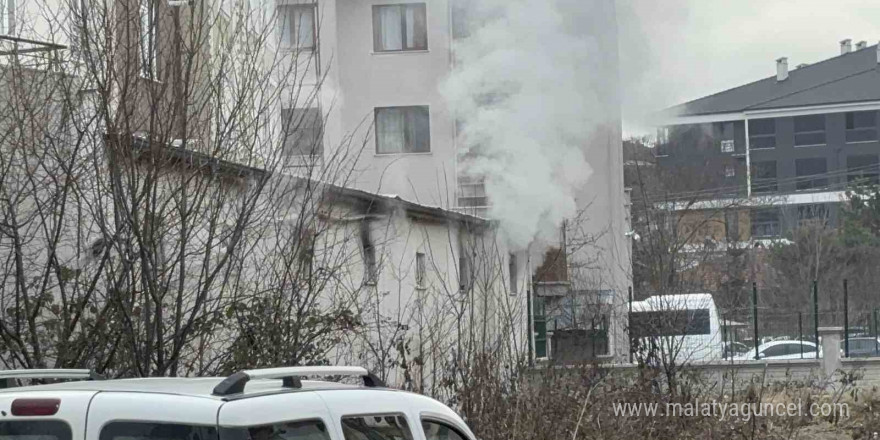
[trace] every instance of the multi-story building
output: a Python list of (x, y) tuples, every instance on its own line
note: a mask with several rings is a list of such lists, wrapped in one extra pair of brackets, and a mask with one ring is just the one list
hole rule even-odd
[[(346, 192), (358, 201), (356, 217), (363, 266), (359, 285), (381, 301), (381, 315), (397, 317), (396, 330), (412, 324), (401, 320), (428, 290), (441, 295), (473, 289), (474, 257), (469, 254), (479, 241), (496, 243), (486, 255), (500, 255), (500, 288), (519, 315), (523, 336), (535, 358), (550, 357), (554, 329), (564, 347), (585, 332), (593, 339), (588, 357), (624, 358), (627, 349), (621, 312), (629, 279), (629, 257), (622, 170), (620, 115), (617, 78), (617, 46), (613, 1), (599, 0), (576, 19), (582, 21), (583, 34), (602, 49), (596, 65), (597, 102), (606, 116), (583, 147), (593, 169), (587, 184), (574, 190), (582, 217), (568, 232), (582, 241), (568, 253), (557, 250), (546, 266), (563, 265), (564, 270), (539, 268), (524, 249), (512, 249), (492, 232), (500, 219), (483, 219), (492, 200), (478, 176), (464, 176), (461, 172), (457, 119), (438, 88), (454, 67), (457, 30), (462, 26), (453, 0), (320, 0), (283, 0), (259, 5), (256, 13), (242, 1), (199, 2), (135, 0), (113, 3), (100, 14), (89, 12), (88, 1), (5, 2), (0, 48), (12, 54), (51, 53), (49, 61), (76, 57), (79, 68), (115, 70), (106, 82), (97, 74), (87, 93), (95, 93), (109, 109), (101, 109), (113, 124), (113, 115), (143, 112), (137, 124), (111, 128), (117, 133), (122, 129), (203, 155), (222, 154), (222, 159), (260, 169), (271, 169), (280, 152), (284, 174), (302, 175), (339, 184), (339, 176), (313, 175), (317, 163), (342, 173)], [(250, 24), (273, 23), (274, 36), (266, 40), (269, 56), (251, 56), (248, 35)], [(277, 72), (243, 99), (235, 94), (250, 75), (257, 78), (263, 61)], [(226, 111), (252, 112), (256, 127), (222, 128)], [(241, 139), (279, 148), (253, 156), (254, 145), (234, 151)], [(65, 12), (49, 18), (42, 12), (54, 2)], [(436, 272), (436, 290), (425, 287), (426, 271)], [(376, 274), (380, 260), (394, 264), (394, 268)], [(120, 51), (88, 59), (89, 50)], [(81, 32), (96, 20), (104, 32)], [(253, 101), (269, 100), (276, 89), (278, 105)], [(193, 32), (199, 23), (209, 24), (207, 32)], [(217, 75), (222, 68), (232, 69), (236, 75)], [(180, 53), (199, 55), (181, 62)], [(567, 250), (564, 233), (557, 249)], [(382, 215), (372, 213), (373, 205), (384, 208)], [(225, 135), (230, 142), (212, 142)]]
[(863, 41), (853, 46), (850, 40), (843, 40), (838, 56), (811, 64), (800, 64), (791, 69), (786, 58), (776, 60), (776, 75), (688, 102), (666, 110), (656, 149), (657, 164), (671, 174), (679, 176), (673, 187), (679, 200), (691, 211), (726, 206), (738, 210), (740, 214), (727, 215), (728, 226), (708, 235), (721, 239), (725, 229), (740, 231), (740, 239), (778, 238), (804, 222), (819, 222), (833, 227), (838, 223), (839, 203), (845, 200), (845, 189), (854, 182), (877, 183), (880, 175), (880, 143), (878, 139), (878, 111), (880, 107), (880, 46), (869, 46)]

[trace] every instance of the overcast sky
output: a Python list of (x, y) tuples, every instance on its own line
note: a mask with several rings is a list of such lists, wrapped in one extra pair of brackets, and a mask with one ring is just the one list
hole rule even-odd
[(770, 76), (775, 74), (775, 59), (788, 56), (790, 68), (802, 63), (813, 63), (839, 54), (839, 40), (850, 38), (855, 42), (867, 39), (869, 47), (880, 41), (880, 0), (618, 0), (622, 88), (624, 104), (624, 131), (626, 135), (647, 133), (651, 131), (646, 115), (653, 111)]

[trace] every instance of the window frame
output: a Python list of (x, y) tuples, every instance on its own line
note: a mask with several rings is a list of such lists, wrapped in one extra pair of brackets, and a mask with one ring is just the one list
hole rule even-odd
[[(828, 174), (828, 161), (826, 157), (808, 157), (804, 158), (795, 158), (795, 191), (810, 191), (827, 189), (831, 183)], [(824, 171), (812, 174), (799, 174), (798, 169), (799, 162), (805, 166), (811, 161), (815, 161), (815, 163), (824, 163)], [(825, 176), (823, 177), (815, 177), (817, 176)]]
[[(823, 146), (827, 145), (827, 115), (823, 113), (821, 114), (812, 114), (796, 116), (792, 117), (793, 127), (793, 144), (794, 148)], [(799, 118), (809, 118), (812, 117), (821, 117), (823, 122), (821, 130), (812, 130), (798, 131), (797, 122)], [(810, 143), (798, 144), (798, 135), (815, 135), (820, 133), (822, 134), (823, 142), (819, 143)]]
[(205, 424), (189, 423), (164, 421), (144, 420), (118, 419), (112, 419), (114, 420), (109, 420), (103, 423), (98, 432), (98, 440), (109, 440), (104, 437), (105, 430), (109, 427), (120, 424), (151, 425), (169, 425), (184, 426), (192, 428), (211, 429), (215, 430), (218, 438), (220, 432), (219, 428), (213, 424)]
[[(771, 150), (776, 148), (777, 118), (761, 118), (759, 119), (749, 120), (749, 133), (748, 137), (749, 141), (749, 150)], [(754, 134), (752, 126), (756, 121), (772, 121), (773, 133), (763, 133)], [(755, 147), (754, 139), (773, 139), (773, 147)]]
[(16, 30), (15, 22), (16, 14), (16, 0), (0, 0), (0, 35), (13, 36)]
[(425, 289), (427, 286), (427, 267), (426, 254), (422, 252), (416, 252), (415, 265), (416, 272), (415, 273), (415, 285), (417, 289)]
[[(752, 161), (750, 165), (751, 182), (752, 192), (758, 194), (773, 193), (778, 191), (778, 162), (775, 160), (765, 160), (761, 161)], [(769, 166), (770, 162), (773, 164), (772, 168), (774, 172), (774, 177), (757, 177), (757, 169), (761, 166)], [(766, 188), (761, 188), (762, 186), (766, 186)]]
[(425, 440), (429, 440), (422, 424), (425, 423), (432, 423), (444, 426), (454, 432), (464, 440), (473, 440), (470, 436), (466, 434), (452, 422), (429, 413), (424, 413), (420, 415), (420, 421), (419, 426), (425, 439)]
[[(23, 418), (16, 419), (0, 420), (0, 426), (12, 424), (19, 424), (23, 425), (28, 424), (33, 424), (40, 425), (44, 427), (46, 423), (57, 424), (54, 428), (66, 429), (67, 438), (57, 438), (57, 440), (73, 440), (73, 429), (68, 421), (58, 418), (43, 418), (36, 420), (34, 420)], [(41, 435), (47, 435), (46, 433)]]
[[(402, 106), (386, 106), (374, 108), (374, 128), (375, 145), (374, 154), (383, 156), (388, 155), (428, 155), (432, 154), (431, 117), (430, 105), (406, 105)], [(404, 113), (404, 125), (403, 129), (404, 140), (403, 151), (388, 151), (384, 152), (380, 151), (380, 142), (379, 117), (380, 111), (387, 110), (397, 110), (416, 111), (419, 109), (424, 109), (427, 116), (427, 125), (426, 129), (427, 137), (427, 151), (418, 151), (406, 150), (407, 146), (411, 147), (415, 145), (414, 140), (407, 138), (409, 130), (406, 124), (408, 119)]]
[(409, 432), (410, 440), (416, 440), (415, 433), (412, 422), (405, 412), (399, 412), (389, 411), (387, 412), (363, 413), (358, 413), (344, 414), (339, 417), (339, 427), (342, 440), (346, 440), (344, 430), (344, 419), (348, 418), (363, 417), (379, 417), (394, 416), (403, 418), (407, 425), (406, 427)]
[[(313, 52), (317, 50), (318, 46), (318, 26), (317, 22), (318, 18), (317, 3), (295, 3), (284, 1), (279, 1), (276, 5), (276, 9), (280, 18), (282, 18), (282, 24), (279, 31), (278, 39), (278, 43), (281, 50), (292, 52), (301, 51)], [(282, 45), (284, 28), (286, 17), (282, 12), (286, 7), (295, 10), (306, 10), (310, 11), (312, 18), (311, 28), (312, 42), (311, 46), (301, 46), (299, 39), (300, 36), (299, 27), (291, 25), (287, 32), (291, 33), (291, 45)]]
[[(138, 73), (140, 77), (148, 80), (157, 81), (159, 76), (159, 62), (158, 49), (160, 36), (158, 15), (159, 13), (159, 4), (158, 0), (138, 0)], [(147, 29), (144, 29), (146, 24)]]
[(219, 426), (217, 430), (217, 440), (224, 440), (224, 433), (229, 431), (238, 429), (249, 430), (253, 428), (295, 423), (318, 422), (323, 425), (326, 430), (326, 440), (332, 440), (334, 435), (331, 435), (331, 423), (320, 417), (313, 417), (301, 419), (283, 420), (271, 423), (244, 426), (228, 427)]
[[(749, 214), (750, 224), (750, 236), (752, 239), (756, 238), (760, 239), (777, 238), (781, 236), (782, 232), (782, 216), (779, 208), (760, 208), (751, 210)], [(756, 234), (756, 224), (760, 224), (765, 228), (769, 225), (773, 225), (773, 234)], [(775, 213), (775, 218), (772, 222), (766, 219), (756, 223), (756, 218), (759, 214), (773, 212)]]
[[(413, 52), (426, 52), (430, 50), (430, 45), (428, 35), (428, 2), (393, 3), (376, 4), (372, 5), (371, 10), (372, 29), (373, 45), (372, 49), (374, 54), (402, 53)], [(401, 10), (401, 49), (392, 50), (380, 49), (381, 31), (382, 30), (379, 12), (381, 9), (388, 7), (395, 7)], [(417, 47), (410, 49), (406, 48), (407, 33), (406, 12), (409, 7), (420, 7), (424, 12), (424, 48)]]
[[(281, 109), (281, 114), (282, 150), (281, 154), (286, 159), (299, 158), (322, 157), (324, 152), (324, 115), (320, 107), (287, 107)], [(289, 135), (295, 137), (291, 142), (296, 143), (297, 139), (296, 137), (298, 132), (304, 129), (302, 122), (313, 117), (308, 113), (314, 113), (314, 121), (317, 123), (311, 127), (306, 127), (307, 130), (318, 131), (313, 133), (315, 141), (311, 143), (309, 151), (303, 154), (289, 153), (287, 150), (287, 144), (288, 130), (293, 130)], [(285, 116), (285, 112), (292, 112), (293, 115)], [(296, 112), (302, 112), (302, 116), (297, 117)], [(300, 121), (299, 127), (295, 126), (297, 121)], [(292, 149), (292, 151), (304, 151), (300, 149)]]
[[(876, 185), (880, 183), (880, 157), (876, 154), (852, 154), (846, 156), (847, 184), (849, 186), (866, 181), (870, 184)], [(850, 164), (851, 158), (855, 163), (857, 158), (861, 159), (868, 158), (873, 158), (873, 161), (867, 165), (854, 166), (857, 164)]]
[[(844, 113), (844, 119), (845, 143), (849, 144), (872, 143), (877, 142), (880, 138), (880, 132), (878, 132), (878, 111), (874, 110), (869, 110), (867, 111), (854, 111)], [(869, 113), (873, 115), (873, 125), (856, 127), (856, 114), (869, 114)], [(873, 139), (855, 140), (850, 140), (850, 135), (857, 133), (864, 133), (866, 132), (873, 132)], [(852, 122), (852, 128), (850, 128), (850, 122)]]

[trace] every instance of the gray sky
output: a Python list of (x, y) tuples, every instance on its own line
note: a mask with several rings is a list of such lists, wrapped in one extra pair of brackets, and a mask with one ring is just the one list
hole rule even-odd
[(839, 54), (839, 41), (850, 37), (854, 43), (867, 39), (869, 47), (880, 41), (880, 0), (618, 0), (622, 88), (625, 135), (650, 133), (646, 115), (653, 111), (760, 79), (775, 74), (775, 59), (788, 56), (790, 68), (802, 63), (813, 63)]

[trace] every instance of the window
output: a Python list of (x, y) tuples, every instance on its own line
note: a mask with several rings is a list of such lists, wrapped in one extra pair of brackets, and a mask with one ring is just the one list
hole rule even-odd
[(52, 420), (40, 420), (38, 421), (8, 421), (0, 422), (0, 439), (7, 440), (72, 440), (72, 433), (70, 428), (65, 422)]
[(509, 290), (510, 294), (516, 294), (517, 292), (518, 270), (516, 254), (510, 253), (508, 258), (509, 258), (508, 264), (509, 282)]
[(875, 185), (880, 184), (880, 163), (878, 163), (878, 156), (869, 154), (867, 155), (855, 155), (847, 157), (847, 171), (848, 169), (847, 182), (852, 183), (871, 184)]
[(462, 254), (459, 258), (459, 274), (460, 292), (466, 292), (470, 290), (472, 286), (472, 266), (471, 261), (469, 257), (465, 255), (465, 252), (462, 252)]
[(426, 259), (424, 253), (416, 253), (416, 288), (426, 288)]
[(364, 284), (376, 284), (378, 276), (376, 254), (375, 246), (372, 242), (369, 224), (366, 220), (361, 223), (360, 235), (364, 264)]
[(771, 149), (776, 147), (776, 119), (756, 119), (748, 121), (749, 133), (749, 149)]
[(461, 434), (455, 429), (450, 427), (443, 423), (426, 420), (422, 420), (422, 425), (426, 440), (468, 440), (467, 437)]
[(167, 440), (171, 439), (178, 440), (211, 440), (217, 438), (217, 432), (214, 427), (164, 423), (136, 422), (111, 422), (103, 427), (100, 433), (99, 440)]
[(140, 62), (140, 75), (145, 78), (154, 79), (158, 76), (157, 71), (158, 64), (157, 55), (158, 36), (157, 32), (158, 28), (156, 21), (157, 13), (154, 0), (139, 0), (139, 15), (140, 29), (139, 40)]
[(724, 173), (725, 177), (729, 178), (737, 176), (736, 175), (735, 165), (725, 165), (724, 169)]
[(15, 31), (15, 10), (16, 0), (0, 0), (0, 35), (12, 35)]
[(807, 205), (801, 205), (797, 207), (798, 225), (802, 227), (817, 226), (821, 227), (827, 225), (828, 211), (824, 204), (809, 204)]
[[(220, 428), (220, 440), (331, 440), (326, 426), (322, 421), (316, 420), (309, 420), (307, 421), (295, 421), (241, 428)], [(199, 440), (213, 440), (203, 438)]]
[(780, 222), (780, 218), (778, 209), (772, 208), (754, 209), (750, 214), (751, 219), (751, 234), (753, 238), (768, 238), (777, 237), (781, 235)]
[(679, 310), (673, 310), (634, 312), (631, 319), (631, 334), (637, 338), (656, 336), (708, 335), (711, 331), (709, 310), (705, 309), (690, 310), (683, 309)]
[(850, 112), (846, 113), (846, 142), (850, 143), (861, 142), (869, 142), (878, 140), (877, 125), (877, 111), (866, 111), (864, 112)]
[(782, 356), (790, 354), (789, 351), (789, 344), (781, 344), (770, 347), (766, 348), (761, 354), (764, 355), (761, 357), (771, 357)]
[(373, 39), (375, 52), (386, 52), (420, 50), (427, 50), (426, 7), (425, 2), (415, 4), (383, 5), (373, 6)]
[(412, 440), (413, 438), (404, 415), (367, 415), (365, 416), (347, 416), (342, 418), (342, 427), (343, 435), (345, 440)]
[(755, 162), (752, 162), (751, 167), (752, 180), (751, 184), (753, 193), (771, 193), (777, 191), (777, 170), (776, 161), (759, 161)]
[(377, 148), (377, 153), (382, 154), (405, 153), (425, 153), (430, 152), (430, 133), (429, 110), (428, 106), (411, 106), (409, 107), (393, 107), (379, 108), (375, 109)]
[(725, 234), (728, 242), (734, 242), (739, 241), (739, 212), (734, 210), (726, 210), (725, 213)]
[(828, 186), (827, 169), (827, 162), (825, 158), (810, 158), (806, 159), (795, 159), (796, 173), (796, 190), (808, 190), (824, 188)]
[(284, 5), (279, 8), (280, 44), (282, 48), (292, 49), (311, 50), (315, 48), (315, 5)]
[(794, 146), (804, 146), (823, 145), (826, 143), (825, 124), (825, 115), (807, 115), (794, 117)]
[(283, 153), (285, 157), (298, 156), (319, 156), (323, 154), (323, 132), (321, 112), (316, 108), (303, 108), (299, 109), (282, 109), (282, 132), (284, 136)]

